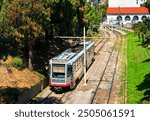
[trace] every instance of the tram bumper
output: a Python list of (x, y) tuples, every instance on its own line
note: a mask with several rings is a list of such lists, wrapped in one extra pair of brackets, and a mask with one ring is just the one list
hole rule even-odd
[(72, 85), (72, 82), (68, 83), (59, 83), (49, 82), (49, 85), (52, 87), (70, 87), (68, 86)]

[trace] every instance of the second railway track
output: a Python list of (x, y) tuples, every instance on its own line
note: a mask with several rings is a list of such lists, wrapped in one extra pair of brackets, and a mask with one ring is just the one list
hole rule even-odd
[(115, 87), (114, 82), (115, 84), (119, 83), (117, 79), (116, 80), (116, 75), (118, 68), (118, 64), (119, 54), (120, 54), (119, 50), (117, 50), (116, 51), (116, 46), (118, 46), (118, 49), (121, 47), (122, 39), (123, 39), (121, 35), (116, 32), (113, 32), (116, 34), (117, 40), (117, 42), (116, 40), (113, 48), (111, 52), (110, 51), (109, 59), (107, 61), (105, 68), (99, 81), (99, 83), (97, 87), (96, 91), (91, 102), (92, 103), (97, 103), (95, 104), (102, 103), (107, 103), (107, 104), (111, 103), (115, 103), (115, 99), (114, 99), (116, 95), (116, 94), (113, 93), (119, 93), (117, 92), (113, 92), (114, 90), (114, 85)]

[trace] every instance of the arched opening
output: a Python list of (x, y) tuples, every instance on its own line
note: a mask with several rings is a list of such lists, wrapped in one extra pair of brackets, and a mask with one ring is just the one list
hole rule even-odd
[(125, 19), (125, 21), (130, 21), (131, 17), (130, 19), (130, 16), (126, 16)]
[(147, 18), (146, 16), (142, 16), (141, 20), (143, 20)]
[(133, 19), (133, 21), (138, 21), (139, 19), (139, 17), (138, 16), (134, 16)]
[(122, 21), (122, 17), (121, 16), (117, 16), (117, 21)]

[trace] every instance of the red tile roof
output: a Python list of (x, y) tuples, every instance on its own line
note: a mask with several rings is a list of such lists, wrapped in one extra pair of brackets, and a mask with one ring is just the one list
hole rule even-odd
[(107, 14), (149, 14), (149, 12), (147, 8), (143, 7), (124, 7), (118, 8), (120, 7), (116, 8), (112, 8), (114, 7), (110, 8), (112, 7), (108, 8), (107, 9)]

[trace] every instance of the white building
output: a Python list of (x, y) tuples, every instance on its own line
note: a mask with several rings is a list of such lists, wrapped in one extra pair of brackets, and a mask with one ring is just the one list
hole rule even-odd
[(147, 0), (109, 0), (107, 11), (107, 23), (112, 25), (117, 24), (125, 25), (134, 23), (144, 20), (146, 18), (150, 17), (150, 15), (148, 9), (144, 7), (140, 7), (141, 4)]
[(141, 7), (139, 6), (148, 0), (108, 0), (109, 4), (108, 2), (108, 7), (120, 7), (118, 6), (123, 7)]

